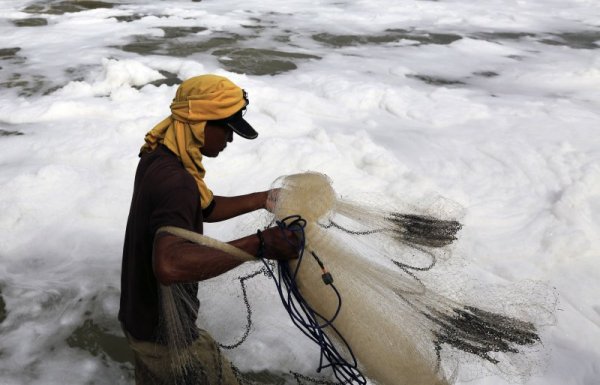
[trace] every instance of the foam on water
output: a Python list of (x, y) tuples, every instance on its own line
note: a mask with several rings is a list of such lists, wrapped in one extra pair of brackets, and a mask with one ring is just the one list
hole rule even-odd
[[(121, 247), (139, 148), (147, 131), (167, 114), (177, 81), (208, 71), (228, 76), (249, 91), (251, 102), (247, 118), (261, 131), (258, 141), (235, 139), (221, 158), (206, 160), (208, 185), (221, 196), (266, 189), (278, 176), (308, 170), (327, 173), (343, 197), (384, 195), (420, 205), (443, 196), (464, 206), (464, 226), (456, 252), (469, 261), (463, 272), (479, 276), (483, 285), (515, 283), (525, 279), (544, 280), (556, 287), (561, 299), (556, 325), (544, 335), (550, 358), (548, 370), (528, 384), (596, 384), (600, 359), (600, 302), (595, 294), (600, 291), (600, 219), (599, 48), (600, 6), (596, 0), (456, 1), (448, 2), (404, 1), (238, 1), (87, 2), (4, 1), (0, 5), (0, 333), (0, 382), (5, 384), (130, 383), (133, 365), (121, 354), (124, 341), (117, 322)], [(254, 330), (247, 342), (229, 354), (242, 370), (312, 374), (319, 355), (289, 323), (268, 280), (248, 283), (254, 310)], [(227, 311), (242, 306), (238, 297), (216, 295), (201, 289), (202, 321), (221, 342), (235, 341), (245, 321), (230, 318)], [(207, 234), (225, 241), (255, 230), (256, 220), (252, 215), (226, 223), (207, 225)], [(474, 384), (506, 384), (506, 379), (498, 376), (477, 379)]]

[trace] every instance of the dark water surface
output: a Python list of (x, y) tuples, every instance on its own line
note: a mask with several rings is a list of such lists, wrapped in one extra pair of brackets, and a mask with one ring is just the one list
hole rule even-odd
[(12, 20), (13, 24), (18, 27), (35, 27), (44, 26), (48, 25), (48, 22), (46, 18), (27, 18), (23, 19), (18, 19)]
[(14, 59), (18, 57), (17, 54), (21, 49), (20, 47), (11, 47), (9, 48), (0, 48), (0, 60), (5, 60)]
[(266, 49), (248, 48), (232, 48), (213, 51), (213, 55), (217, 56), (220, 63), (227, 69), (232, 72), (249, 74), (254, 75), (273, 75), (288, 71), (295, 70), (297, 66), (294, 61), (305, 59), (321, 59), (317, 56), (308, 54)]
[(38, 94), (47, 95), (61, 87), (59, 85), (55, 85), (42, 75), (21, 73), (19, 71), (11, 74), (6, 78), (0, 81), (0, 88), (16, 89), (18, 96), (29, 97)]
[(162, 37), (157, 37), (142, 35), (134, 35), (131, 42), (122, 46), (118, 47), (124, 51), (136, 53), (142, 55), (162, 55), (174, 57), (188, 57), (200, 53), (207, 53), (216, 48), (234, 46), (246, 38), (240, 35), (225, 33), (220, 36), (207, 36), (184, 39), (181, 38), (192, 33), (190, 32), (186, 33), (186, 29), (169, 30), (169, 34), (179, 34), (178, 38), (173, 39)]
[(384, 34), (370, 35), (337, 35), (326, 32), (312, 35), (312, 38), (316, 41), (336, 48), (372, 44), (383, 44), (397, 42), (405, 40), (415, 41), (418, 45), (425, 44), (433, 44), (446, 45), (463, 38), (459, 35), (454, 34), (432, 33), (424, 31), (415, 31), (404, 29), (387, 29)]
[(67, 344), (72, 348), (78, 348), (86, 351), (95, 356), (99, 356), (105, 361), (108, 359), (120, 363), (131, 363), (133, 366), (133, 355), (125, 337), (112, 334), (107, 328), (102, 327), (95, 323), (93, 319), (86, 319), (67, 339)]
[[(122, 364), (122, 368), (128, 375), (131, 381), (133, 378), (134, 356), (124, 336), (111, 333), (109, 329), (101, 326), (95, 322), (93, 318), (89, 318), (84, 320), (82, 324), (73, 331), (66, 341), (69, 347), (82, 350), (95, 357), (97, 357), (107, 364), (112, 361)], [(292, 379), (290, 375), (284, 375), (267, 371), (262, 371), (258, 372), (240, 372), (242, 377), (250, 384), (261, 385), (284, 385)], [(0, 295), (0, 323), (2, 320), (2, 300)]]
[(574, 49), (596, 49), (600, 48), (600, 31), (581, 31), (577, 32), (572, 32), (552, 33), (540, 34), (524, 32), (489, 32), (473, 34), (472, 38), (481, 39), (494, 42), (527, 40), (530, 41), (536, 41), (547, 45), (562, 46)]
[(454, 86), (465, 85), (466, 83), (462, 81), (458, 80), (440, 77), (426, 75), (414, 74), (409, 74), (405, 77), (416, 79), (421, 81), (427, 84), (435, 86)]
[(319, 56), (305, 53), (279, 50), (249, 47), (242, 47), (246, 41), (253, 40), (253, 36), (244, 35), (233, 33), (215, 33), (208, 35), (196, 35), (206, 29), (202, 27), (160, 27), (166, 34), (162, 37), (157, 37), (142, 35), (135, 35), (132, 42), (118, 47), (124, 51), (145, 55), (161, 55), (175, 57), (188, 57), (200, 54), (209, 54), (216, 57), (220, 64), (226, 69), (232, 72), (254, 75), (273, 75), (297, 69), (297, 62), (312, 59), (320, 59)]
[(92, 9), (105, 8), (113, 8), (115, 4), (103, 1), (83, 0), (67, 0), (63, 1), (48, 1), (35, 3), (25, 7), (22, 11), (27, 13), (38, 14), (44, 13), (48, 14), (61, 15), (67, 13), (79, 12)]
[(132, 15), (127, 15), (117, 16), (113, 16), (114, 18), (120, 22), (131, 22), (139, 20), (148, 15), (142, 14), (134, 14)]
[(564, 46), (575, 49), (596, 49), (600, 48), (600, 31), (585, 31), (583, 32), (567, 32), (559, 34), (555, 34), (548, 38), (541, 40), (542, 43), (553, 45)]
[[(398, 46), (449, 45), (464, 38), (457, 32), (430, 31), (414, 27), (400, 28), (387, 28), (379, 33), (363, 34), (337, 34), (326, 30), (304, 31), (289, 28), (282, 21), (295, 15), (270, 12), (260, 14), (256, 12), (233, 30), (209, 30), (199, 19), (196, 25), (176, 26), (169, 24), (151, 28), (162, 30), (162, 37), (146, 33), (138, 33), (122, 36), (124, 43), (107, 43), (108, 47), (115, 51), (113, 58), (119, 58), (123, 52), (145, 56), (156, 55), (178, 58), (188, 58), (202, 63), (207, 61), (218, 64), (228, 71), (257, 76), (276, 75), (296, 70), (304, 63), (320, 59), (333, 50), (364, 46), (391, 45)], [(26, 97), (50, 94), (72, 80), (83, 81), (90, 72), (90, 66), (80, 67), (76, 64), (64, 70), (64, 76), (49, 78), (47, 74), (39, 71), (28, 57), (32, 53), (23, 54), (20, 46), (0, 47), (0, 88), (15, 90), (17, 95)], [(576, 32), (554, 32), (542, 33), (506, 31), (473, 32), (466, 34), (469, 38), (505, 44), (541, 44), (578, 49), (600, 49), (600, 29)], [(49, 23), (45, 15), (60, 15), (98, 9), (115, 9), (127, 4), (123, 2), (109, 1), (73, 0), (54, 1), (44, 0), (25, 5), (21, 10), (32, 17), (9, 20), (17, 28), (39, 28), (41, 32)], [(432, 86), (459, 87), (469, 84), (469, 77), (456, 79), (427, 73), (418, 73), (407, 76)], [(104, 16), (115, 19), (122, 23), (136, 23), (148, 16), (168, 20), (171, 16), (133, 11), (130, 15)], [(176, 74), (161, 70), (165, 78), (148, 84), (159, 86), (165, 84), (170, 86), (182, 82)], [(479, 71), (472, 74), (484, 81), (499, 76), (497, 69)], [(510, 56), (516, 60), (528, 60), (521, 56)]]
[[(2, 292), (1, 287), (0, 290), (0, 324), (5, 320), (7, 315), (6, 306)], [(0, 130), (0, 136), (2, 131), (3, 130)]]
[[(16, 136), (25, 135), (21, 132), (17, 131), (12, 131), (0, 129), (0, 136)], [(1, 291), (0, 293), (0, 305), (4, 304), (3, 303), (1, 299)]]

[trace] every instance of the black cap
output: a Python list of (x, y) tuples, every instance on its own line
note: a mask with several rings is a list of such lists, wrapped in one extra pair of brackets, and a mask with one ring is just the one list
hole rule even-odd
[(233, 115), (227, 118), (219, 120), (213, 121), (214, 123), (222, 125), (230, 128), (236, 133), (244, 138), (249, 139), (254, 139), (258, 136), (258, 132), (243, 118), (244, 112), (246, 108), (249, 103), (249, 99), (245, 90), (242, 90), (244, 99), (246, 103), (243, 108)]
[(225, 119), (214, 121), (217, 124), (223, 125), (229, 127), (236, 133), (244, 138), (249, 139), (254, 139), (258, 136), (258, 132), (243, 118), (243, 114), (244, 108), (233, 115)]

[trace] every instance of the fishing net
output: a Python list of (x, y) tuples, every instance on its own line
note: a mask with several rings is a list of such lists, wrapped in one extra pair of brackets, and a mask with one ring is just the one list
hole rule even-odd
[[(453, 216), (454, 212), (440, 206), (421, 209), (392, 202), (359, 203), (339, 198), (327, 176), (317, 173), (304, 173), (278, 178), (270, 199), (275, 203), (272, 215), (266, 219), (267, 225), (279, 224), (283, 228), (291, 218), (302, 218), (303, 258), (285, 264), (284, 268), (293, 272), (293, 287), (305, 301), (316, 323), (322, 325), (323, 337), (317, 337), (315, 342), (329, 341), (346, 360), (372, 382), (385, 385), (442, 385), (483, 375), (488, 370), (519, 381), (542, 367), (544, 352), (541, 348), (540, 326), (552, 322), (554, 294), (542, 284), (528, 282), (513, 286), (512, 290), (498, 287), (476, 287), (461, 271), (460, 264), (447, 263), (461, 225)], [(162, 288), (162, 301), (168, 345), (178, 352), (185, 351), (186, 340), (194, 338), (185, 329), (193, 330), (195, 319), (185, 308), (193, 309), (189, 291), (174, 285)], [(252, 308), (249, 303), (247, 289), (248, 280), (265, 279), (276, 271), (275, 266), (268, 264), (238, 277), (243, 294), (245, 331), (239, 341), (222, 346), (235, 349), (245, 341), (252, 327)], [(179, 352), (173, 366), (180, 368), (191, 367)], [(330, 357), (321, 350), (320, 368), (331, 368), (326, 361)], [(298, 384), (312, 382), (297, 373), (290, 373)], [(330, 273), (334, 284), (324, 283), (324, 273)], [(329, 383), (320, 377), (311, 383)], [(345, 383), (362, 383), (358, 378)], [(205, 241), (196, 237), (198, 244)]]

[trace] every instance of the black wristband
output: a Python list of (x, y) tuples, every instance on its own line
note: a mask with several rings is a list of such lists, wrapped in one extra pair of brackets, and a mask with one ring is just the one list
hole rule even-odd
[(261, 230), (257, 230), (257, 235), (259, 239), (259, 248), (256, 256), (259, 260), (260, 259), (264, 258), (265, 246), (264, 236), (263, 235)]

